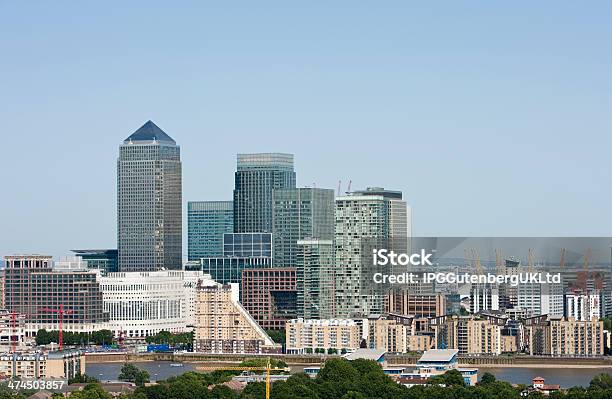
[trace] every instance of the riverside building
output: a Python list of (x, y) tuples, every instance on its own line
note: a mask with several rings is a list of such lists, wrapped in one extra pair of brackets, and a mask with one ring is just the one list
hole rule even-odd
[(195, 352), (221, 354), (242, 354), (281, 353), (281, 346), (274, 343), (268, 335), (243, 307), (239, 302), (237, 285), (222, 285), (210, 280), (203, 280), (196, 289), (194, 343), (193, 347)]
[(603, 322), (596, 319), (588, 321), (581, 321), (577, 320), (572, 317), (567, 318), (559, 317), (549, 317), (545, 315), (525, 319), (525, 343), (531, 355), (566, 356), (570, 357), (583, 356), (600, 356), (604, 354), (604, 347)]
[(296, 354), (313, 353), (323, 351), (326, 353), (330, 351), (338, 353), (352, 352), (360, 347), (361, 339), (361, 327), (355, 320), (347, 319), (320, 319), (320, 320), (297, 318), (287, 322), (285, 327), (286, 337), (286, 352), (289, 354)]
[(195, 323), (195, 310), (196, 286), (203, 281), (211, 281), (209, 277), (198, 271), (155, 271), (153, 272), (126, 272), (110, 273), (106, 276), (102, 277), (100, 282), (103, 295), (104, 309), (109, 315), (108, 327), (116, 337), (139, 340), (162, 331), (167, 331), (175, 333), (188, 331)]
[(98, 273), (85, 269), (54, 269), (52, 257), (41, 255), (13, 255), (4, 257), (5, 263), (5, 306), (8, 311), (24, 315), (26, 332), (30, 336), (34, 335), (39, 329), (58, 330), (60, 322), (60, 308), (64, 311), (62, 321), (64, 331), (84, 332), (95, 331), (105, 328), (108, 320), (108, 314), (104, 312)]

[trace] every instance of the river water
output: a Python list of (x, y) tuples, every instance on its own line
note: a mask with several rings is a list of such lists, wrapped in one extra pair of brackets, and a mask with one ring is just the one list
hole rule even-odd
[[(497, 379), (513, 383), (530, 385), (532, 378), (537, 376), (545, 378), (547, 384), (558, 384), (565, 388), (576, 386), (588, 386), (593, 376), (604, 372), (612, 375), (612, 368), (542, 368), (526, 367), (517, 368), (479, 367), (479, 376), (486, 372), (493, 374)], [(135, 365), (148, 371), (152, 380), (161, 380), (190, 371), (195, 370), (196, 364), (184, 363), (182, 367), (173, 367), (171, 362), (157, 361), (149, 362), (134, 362)], [(86, 373), (103, 381), (110, 380), (116, 380), (120, 371), (122, 363), (87, 363), (86, 368)], [(301, 372), (304, 366), (290, 366), (293, 372)], [(221, 366), (222, 362), (209, 365)]]

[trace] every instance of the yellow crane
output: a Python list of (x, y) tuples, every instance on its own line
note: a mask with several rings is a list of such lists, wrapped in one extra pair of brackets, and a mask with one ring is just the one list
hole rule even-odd
[(265, 366), (204, 366), (199, 366), (195, 368), (199, 371), (214, 371), (218, 370), (239, 371), (265, 371), (266, 375), (266, 394), (265, 398), (270, 399), (270, 371), (289, 371), (289, 368), (279, 368), (271, 366), (270, 358), (268, 358)]
[(561, 248), (560, 265), (560, 270), (563, 271), (565, 270), (565, 262), (566, 248)]

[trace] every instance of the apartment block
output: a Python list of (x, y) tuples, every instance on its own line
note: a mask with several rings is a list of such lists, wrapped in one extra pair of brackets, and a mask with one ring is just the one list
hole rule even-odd
[(194, 342), (194, 352), (222, 354), (241, 353), (280, 353), (282, 346), (275, 344), (272, 340), (260, 326), (242, 306), (238, 300), (238, 294), (237, 285), (223, 285), (212, 282), (203, 282), (196, 290)]
[(596, 320), (586, 321), (580, 321), (573, 318), (553, 317), (542, 316), (525, 320), (525, 339), (530, 355), (571, 356), (600, 356), (604, 354), (604, 348), (603, 321)]
[(408, 290), (400, 288), (392, 288), (386, 296), (385, 311), (390, 313), (418, 317), (418, 318), (437, 317), (442, 316), (446, 314), (446, 297), (441, 294), (413, 294)]
[(311, 239), (297, 240), (297, 260), (296, 264), (297, 276), (297, 316), (309, 319), (327, 319), (332, 317), (334, 313), (335, 301), (334, 249), (332, 240)]
[[(364, 191), (359, 191), (336, 198), (335, 227), (336, 315), (340, 317), (356, 317), (383, 312), (386, 292), (388, 288), (382, 284), (375, 284), (372, 279), (376, 269), (371, 260), (372, 249), (385, 248), (399, 252), (407, 252), (407, 235), (408, 225), (405, 201), (402, 200), (402, 192), (386, 190), (379, 188), (369, 188)], [(392, 268), (391, 272), (399, 271)]]
[(360, 347), (361, 340), (360, 327), (356, 321), (349, 319), (310, 319), (297, 318), (288, 321), (285, 326), (286, 336), (286, 352), (290, 354), (300, 354), (317, 352), (319, 350), (328, 352), (330, 349), (338, 353), (354, 351)]
[(244, 269), (242, 273), (241, 290), (241, 302), (250, 315), (265, 329), (284, 329), (287, 321), (296, 317), (297, 311), (297, 268), (261, 268), (259, 269)]
[(502, 351), (501, 332), (506, 319), (493, 318), (489, 318), (485, 316), (461, 316), (451, 315), (432, 319), (431, 322), (435, 335), (435, 339), (436, 347), (441, 348), (457, 349), (461, 355), (481, 355), (485, 354), (494, 355), (499, 355)]

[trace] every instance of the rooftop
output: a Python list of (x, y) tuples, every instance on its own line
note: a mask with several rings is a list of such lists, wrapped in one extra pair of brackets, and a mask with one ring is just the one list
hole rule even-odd
[(145, 142), (156, 141), (169, 143), (176, 144), (176, 142), (154, 123), (150, 120), (149, 120), (125, 140), (123, 144), (127, 144), (135, 142)]
[(279, 169), (293, 171), (294, 165), (294, 158), (293, 154), (283, 153), (244, 153), (240, 154), (237, 154), (237, 170), (268, 169)]
[(383, 358), (386, 353), (386, 351), (382, 349), (369, 349), (361, 348), (349, 353), (344, 355), (343, 357), (348, 360), (362, 359), (379, 361)]
[(421, 357), (418, 362), (449, 362), (455, 357), (456, 357), (459, 351), (456, 349), (433, 349), (431, 350), (427, 350)]

